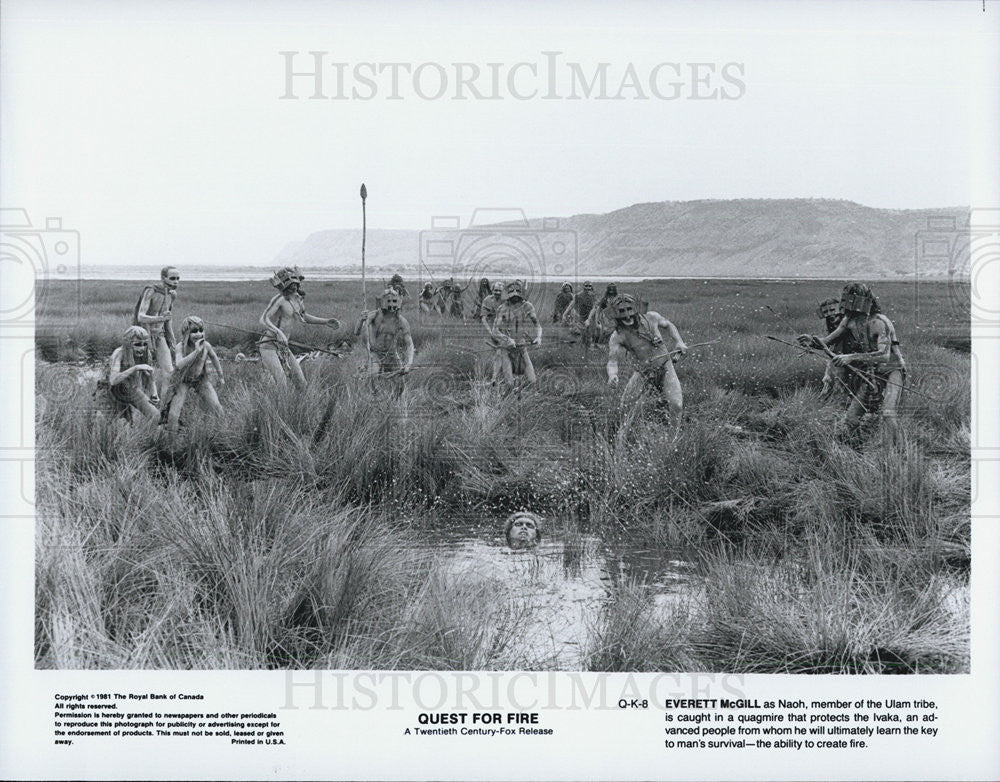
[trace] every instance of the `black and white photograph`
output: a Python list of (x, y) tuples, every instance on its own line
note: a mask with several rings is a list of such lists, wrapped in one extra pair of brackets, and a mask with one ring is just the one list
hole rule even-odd
[(1000, 324), (1000, 5), (994, 1), (474, 3), (11, 1), (0, 6), (0, 357), (3, 395), (4, 641), (0, 743), (18, 749), (0, 762), (1, 778), (680, 779), (990, 778), (1000, 773), (997, 622), (1000, 435), (996, 410)]

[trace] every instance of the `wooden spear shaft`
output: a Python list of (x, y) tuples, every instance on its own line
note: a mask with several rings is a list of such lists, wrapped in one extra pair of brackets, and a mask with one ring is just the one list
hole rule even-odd
[(366, 207), (367, 189), (363, 182), (360, 189), (360, 194), (362, 201), (363, 223), (361, 259), (362, 288), (363, 300), (363, 309), (367, 310), (366, 281), (365, 256), (366, 230)]

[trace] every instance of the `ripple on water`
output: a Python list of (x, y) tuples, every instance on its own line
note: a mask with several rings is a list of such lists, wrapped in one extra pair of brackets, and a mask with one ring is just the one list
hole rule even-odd
[(676, 553), (642, 549), (629, 549), (608, 544), (596, 536), (575, 534), (547, 536), (537, 547), (527, 550), (511, 550), (498, 535), (499, 524), (466, 524), (428, 531), (424, 544), (429, 556), (435, 557), (446, 574), (457, 578), (480, 580), (496, 587), (489, 593), (527, 610), (522, 613), (529, 618), (520, 639), (522, 656), (530, 660), (548, 660), (554, 668), (580, 669), (589, 632), (598, 624), (600, 613), (615, 586), (632, 582), (646, 583), (653, 593), (653, 605), (664, 606), (687, 596), (693, 587), (694, 572), (691, 564), (676, 557)]

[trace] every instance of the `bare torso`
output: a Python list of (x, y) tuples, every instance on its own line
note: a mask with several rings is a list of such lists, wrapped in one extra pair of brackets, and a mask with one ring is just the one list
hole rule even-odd
[(405, 347), (406, 339), (410, 333), (409, 325), (405, 318), (397, 313), (383, 313), (375, 318), (370, 328), (371, 338), (371, 350), (380, 357), (397, 356), (401, 342)]
[[(304, 321), (304, 305), (300, 296), (296, 294), (289, 299), (280, 293), (273, 298), (265, 312), (265, 317), (275, 328), (280, 329), (287, 335), (286, 326), (296, 319)], [(267, 333), (261, 341), (266, 342), (276, 341), (278, 335), (272, 329), (268, 328)]]
[(496, 316), (495, 327), (497, 332), (512, 339), (520, 345), (530, 343), (535, 337), (537, 332), (538, 320), (534, 306), (525, 300), (513, 304), (505, 301), (499, 308)]
[(637, 328), (627, 328), (620, 326), (616, 329), (614, 337), (625, 350), (633, 355), (635, 359), (641, 362), (647, 362), (654, 358), (669, 355), (670, 349), (664, 342), (657, 323), (653, 320), (649, 319), (650, 330), (654, 338), (653, 342), (642, 336)]

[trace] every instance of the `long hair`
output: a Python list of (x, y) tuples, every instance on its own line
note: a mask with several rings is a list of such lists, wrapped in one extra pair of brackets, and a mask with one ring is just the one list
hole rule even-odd
[[(140, 326), (134, 325), (126, 328), (122, 336), (121, 351), (121, 369), (125, 370), (139, 363), (153, 363), (152, 341), (148, 331)], [(139, 383), (144, 392), (148, 395), (152, 395), (154, 386), (152, 374), (142, 373), (139, 376)], [(141, 362), (136, 360), (132, 344), (135, 339), (140, 339), (146, 344), (146, 359)]]
[(190, 315), (183, 320), (181, 326), (181, 343), (185, 348), (189, 347), (189, 341), (193, 328), (197, 326), (204, 332), (205, 327), (202, 319), (196, 316)]
[(132, 344), (134, 340), (140, 339), (146, 343), (147, 358), (143, 363), (149, 363), (152, 359), (152, 349), (151, 338), (148, 331), (143, 327), (134, 325), (129, 327), (123, 332), (121, 345), (122, 349), (122, 368), (126, 369), (140, 363), (136, 361)]

